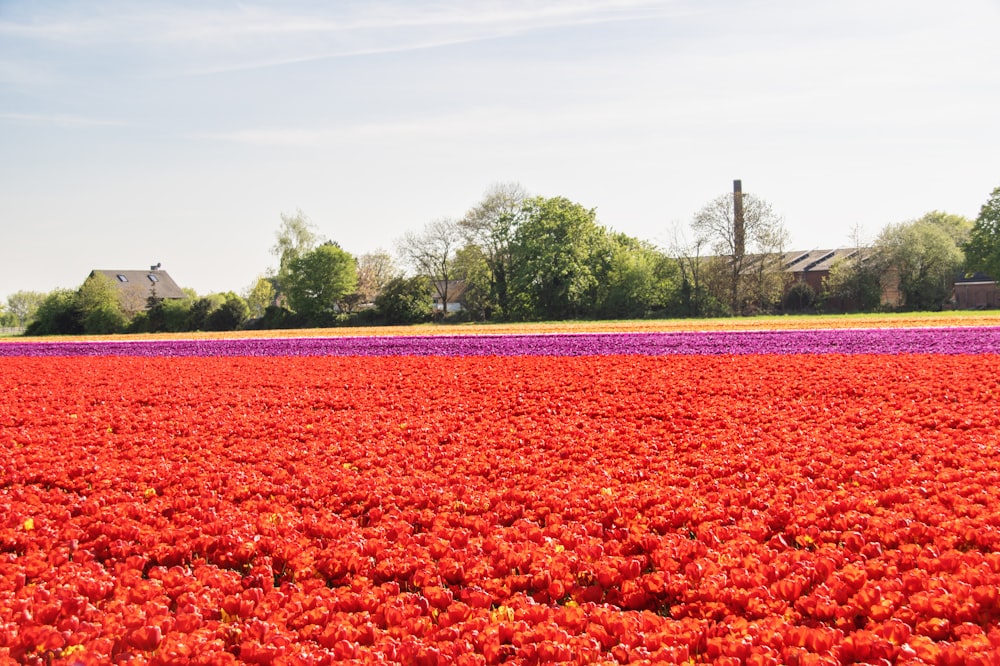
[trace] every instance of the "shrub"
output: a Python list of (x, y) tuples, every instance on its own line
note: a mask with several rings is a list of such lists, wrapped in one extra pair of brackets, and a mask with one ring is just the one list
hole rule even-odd
[(409, 324), (427, 321), (431, 317), (433, 310), (433, 299), (431, 294), (429, 280), (425, 277), (414, 277), (412, 278), (395, 278), (388, 283), (376, 298), (375, 303), (378, 312), (386, 324)]

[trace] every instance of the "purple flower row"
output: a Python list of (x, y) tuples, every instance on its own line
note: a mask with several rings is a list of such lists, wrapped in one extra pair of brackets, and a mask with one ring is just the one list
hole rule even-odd
[(826, 353), (859, 354), (863, 353), (896, 354), (914, 353), (967, 354), (1000, 353), (1000, 327), (957, 327), (953, 328), (867, 329), (634, 333), (399, 336), (182, 340), (155, 340), (76, 342), (0, 342), (0, 356), (387, 356), (402, 355), (431, 356), (544, 355), (567, 356), (625, 354), (630, 355), (660, 355), (793, 354)]

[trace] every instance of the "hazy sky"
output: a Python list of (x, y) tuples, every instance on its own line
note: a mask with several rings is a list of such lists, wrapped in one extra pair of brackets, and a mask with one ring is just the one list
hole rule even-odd
[(731, 190), (733, 178), (784, 216), (795, 250), (844, 246), (858, 224), (872, 237), (883, 227), (937, 209), (974, 218), (1000, 178), (1000, 0), (847, 0), (815, 3), (801, 0), (353, 1), (328, 2), (0, 1), (0, 299), (19, 289), (77, 288), (92, 268), (133, 269), (160, 262), (180, 284), (204, 293), (243, 289), (276, 262), (269, 252), (282, 213), (305, 212), (323, 233), (354, 254), (393, 248), (401, 235), (439, 217), (460, 217), (492, 183), (516, 181), (532, 194), (567, 197), (596, 210), (602, 225), (663, 245), (708, 201)]

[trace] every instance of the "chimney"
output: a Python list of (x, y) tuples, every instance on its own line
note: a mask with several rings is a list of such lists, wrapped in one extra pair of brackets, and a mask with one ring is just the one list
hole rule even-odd
[(745, 250), (745, 237), (744, 214), (742, 189), (741, 180), (737, 179), (733, 183), (734, 211), (734, 253), (736, 258), (743, 257)]

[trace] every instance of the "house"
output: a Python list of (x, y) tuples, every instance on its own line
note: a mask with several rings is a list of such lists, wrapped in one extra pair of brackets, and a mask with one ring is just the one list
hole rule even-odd
[(464, 308), (464, 295), (468, 286), (464, 280), (451, 280), (447, 281), (439, 280), (434, 282), (432, 287), (433, 305), (434, 312), (441, 312), (443, 309), (443, 301), (442, 294), (447, 294), (447, 313), (461, 312)]
[(170, 275), (157, 264), (148, 270), (112, 270), (94, 269), (89, 275), (102, 274), (119, 290), (119, 299), (123, 309), (127, 311), (138, 312), (146, 308), (150, 295), (162, 299), (182, 299), (187, 298), (187, 294), (179, 287)]

